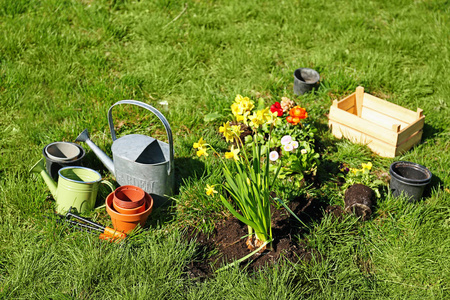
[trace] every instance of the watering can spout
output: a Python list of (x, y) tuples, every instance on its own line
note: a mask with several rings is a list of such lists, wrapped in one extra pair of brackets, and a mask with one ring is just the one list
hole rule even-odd
[(48, 187), (53, 197), (56, 199), (57, 184), (56, 183), (50, 176), (45, 169), (44, 160), (42, 157), (30, 170), (31, 173), (37, 173), (41, 175)]
[(110, 158), (94, 143), (90, 140), (89, 134), (87, 129), (84, 130), (84, 131), (79, 134), (75, 141), (80, 142), (85, 142), (92, 149), (95, 154), (112, 174), (115, 175), (115, 171), (114, 164), (111, 158)]

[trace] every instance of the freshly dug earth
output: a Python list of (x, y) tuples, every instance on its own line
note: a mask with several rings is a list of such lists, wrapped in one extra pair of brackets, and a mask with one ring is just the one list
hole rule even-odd
[[(248, 232), (247, 226), (233, 217), (216, 224), (215, 228), (212, 233), (208, 235), (191, 228), (187, 230), (186, 239), (194, 239), (198, 245), (197, 257), (185, 268), (191, 278), (197, 278), (201, 279), (211, 276), (218, 268), (243, 257), (247, 255), (251, 252), (245, 243)], [(299, 238), (306, 232), (306, 228), (286, 211), (284, 208), (277, 209), (273, 207), (272, 228), (274, 240), (272, 244), (273, 250), (267, 250), (262, 253), (257, 254), (241, 264), (241, 267), (246, 267), (247, 271), (252, 272), (256, 271), (265, 266), (272, 265), (282, 260), (296, 263), (301, 260), (306, 261), (311, 260), (313, 252), (317, 259), (318, 255), (314, 249), (308, 248), (306, 244), (299, 242)], [(320, 219), (325, 208), (325, 205), (314, 199), (297, 199), (289, 203), (289, 207), (304, 223), (308, 223), (315, 219)], [(342, 214), (342, 209), (332, 209), (329, 210), (336, 216)]]

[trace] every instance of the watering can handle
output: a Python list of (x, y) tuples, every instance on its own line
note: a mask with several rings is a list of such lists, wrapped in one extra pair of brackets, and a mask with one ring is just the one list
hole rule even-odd
[(133, 100), (121, 100), (112, 105), (109, 109), (108, 114), (108, 122), (113, 142), (116, 140), (116, 135), (113, 122), (112, 115), (112, 108), (117, 105), (124, 104), (129, 104), (138, 106), (146, 109), (150, 111), (158, 117), (163, 124), (165, 128), (168, 139), (169, 145), (169, 160), (170, 160), (168, 172), (169, 176), (171, 174), (173, 167), (174, 152), (173, 147), (173, 141), (172, 132), (169, 124), (167, 120), (162, 113), (152, 106), (148, 104), (139, 101)]

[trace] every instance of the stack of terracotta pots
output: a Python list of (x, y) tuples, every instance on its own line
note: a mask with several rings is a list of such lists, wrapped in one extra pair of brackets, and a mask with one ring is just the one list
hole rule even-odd
[(142, 189), (136, 186), (128, 185), (119, 187), (106, 198), (106, 209), (111, 218), (115, 230), (126, 233), (128, 233), (134, 229), (139, 223), (143, 227), (153, 207), (153, 200), (151, 196)]

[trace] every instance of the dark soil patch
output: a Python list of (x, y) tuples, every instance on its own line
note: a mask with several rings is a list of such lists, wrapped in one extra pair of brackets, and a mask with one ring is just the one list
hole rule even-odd
[[(185, 268), (191, 278), (196, 278), (203, 279), (212, 276), (215, 270), (228, 263), (230, 263), (247, 255), (251, 252), (245, 243), (248, 232), (247, 226), (233, 217), (216, 224), (215, 228), (212, 233), (208, 235), (189, 227), (186, 236), (188, 240), (195, 239), (198, 246), (197, 257)], [(272, 244), (273, 250), (267, 250), (261, 253), (255, 255), (245, 262), (242, 263), (241, 267), (245, 267), (247, 271), (252, 272), (256, 271), (266, 266), (270, 266), (282, 260), (296, 263), (300, 261), (310, 261), (312, 257), (313, 252), (317, 258), (315, 250), (310, 248), (303, 242), (299, 241), (299, 237), (305, 234), (307, 229), (283, 208), (278, 209), (272, 208), (273, 215), (272, 220), (272, 229), (275, 240)], [(308, 223), (312, 220), (316, 220), (320, 219), (325, 208), (325, 204), (311, 198), (312, 199), (297, 199), (289, 203), (289, 207), (304, 223)]]
[(345, 213), (344, 209), (341, 206), (337, 205), (331, 205), (326, 207), (325, 213), (333, 215), (333, 217), (338, 218), (342, 218), (342, 217)]
[(348, 212), (352, 212), (364, 220), (368, 220), (372, 213), (372, 209), (376, 198), (375, 193), (370, 187), (360, 184), (354, 184), (348, 188), (345, 192), (344, 203), (345, 201), (345, 210)]

